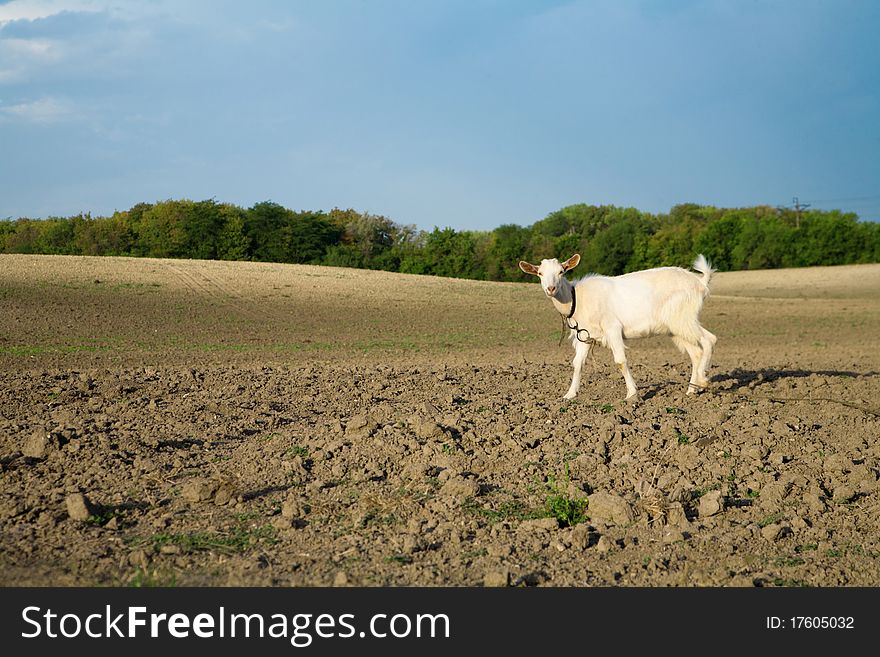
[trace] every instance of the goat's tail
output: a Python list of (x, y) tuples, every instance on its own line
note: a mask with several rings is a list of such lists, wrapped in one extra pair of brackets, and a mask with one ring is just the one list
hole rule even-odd
[(712, 276), (716, 271), (707, 260), (703, 254), (699, 254), (696, 258), (692, 266), (693, 269), (702, 274), (701, 281), (707, 288)]

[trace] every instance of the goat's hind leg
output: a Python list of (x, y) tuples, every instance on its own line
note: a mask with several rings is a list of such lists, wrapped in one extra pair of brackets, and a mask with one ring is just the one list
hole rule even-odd
[(702, 349), (702, 356), (699, 365), (699, 373), (700, 377), (698, 382), (704, 389), (708, 387), (709, 383), (707, 375), (717, 338), (716, 336), (704, 328), (700, 327), (701, 334), (700, 341), (700, 345)]
[(680, 351), (687, 354), (691, 360), (692, 368), (692, 372), (687, 391), (688, 395), (700, 392), (706, 385), (705, 378), (702, 374), (700, 367), (703, 355), (703, 349), (699, 344), (695, 344), (680, 336), (672, 336), (672, 341)]
[(577, 341), (575, 343), (575, 355), (572, 361), (573, 373), (571, 384), (569, 389), (564, 396), (565, 399), (573, 399), (576, 395), (580, 387), (582, 370), (585, 361), (591, 350), (593, 345)]

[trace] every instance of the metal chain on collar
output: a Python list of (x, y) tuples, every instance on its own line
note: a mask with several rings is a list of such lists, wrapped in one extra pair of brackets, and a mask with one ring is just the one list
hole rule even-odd
[(598, 344), (598, 340), (592, 337), (587, 329), (579, 328), (577, 321), (573, 322), (562, 314), (562, 332), (559, 343), (561, 345), (566, 335), (565, 329), (574, 330), (576, 339), (581, 342), (590, 345), (594, 345)]
[(575, 320), (572, 327), (571, 319), (575, 312), (577, 305), (576, 287), (572, 285), (571, 292), (572, 299), (570, 311), (567, 316), (561, 313), (562, 321), (563, 325), (562, 332), (559, 343), (560, 347), (565, 337), (565, 329), (574, 330), (576, 339), (581, 342), (590, 345), (594, 345), (599, 342), (591, 336), (588, 330), (579, 328), (578, 324)]

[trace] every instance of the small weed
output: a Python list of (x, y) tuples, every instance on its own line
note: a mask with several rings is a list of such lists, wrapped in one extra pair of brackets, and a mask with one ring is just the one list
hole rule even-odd
[(665, 410), (667, 414), (685, 415), (686, 411), (685, 410), (678, 407), (666, 407)]
[(367, 513), (364, 523), (377, 525), (392, 526), (398, 523), (397, 517), (392, 513), (381, 515), (373, 511)]
[(462, 553), (462, 559), (473, 559), (488, 555), (488, 550), (485, 548), (478, 549)]
[(545, 507), (548, 517), (556, 518), (562, 527), (569, 527), (586, 521), (586, 509), (588, 503), (586, 499), (574, 499), (568, 495), (567, 490), (570, 479), (570, 470), (566, 462), (564, 484), (562, 488), (551, 475), (550, 482), (551, 494), (545, 499)]
[(410, 564), (414, 561), (411, 556), (402, 554), (396, 554), (385, 557), (384, 561), (387, 563), (396, 563), (402, 565), (406, 565)]
[(614, 411), (616, 407), (612, 404), (605, 404), (598, 407), (598, 410), (603, 413), (609, 413)]
[(686, 445), (691, 442), (691, 438), (677, 430), (676, 431), (677, 437), (677, 441), (679, 445)]
[(818, 550), (818, 544), (813, 543), (811, 544), (805, 544), (797, 545), (794, 549), (795, 552), (799, 554), (805, 552)]
[(759, 497), (760, 493), (760, 491), (749, 489), (748, 489), (746, 494), (748, 498), (753, 499), (755, 499)]
[(691, 495), (692, 499), (699, 499), (707, 493), (713, 490), (716, 490), (720, 488), (720, 484), (716, 483), (709, 486), (699, 488), (693, 491)]
[(284, 458), (290, 459), (295, 457), (299, 457), (303, 459), (307, 458), (309, 451), (308, 447), (296, 445), (288, 449), (284, 454)]
[(241, 524), (227, 532), (197, 532), (177, 534), (165, 532), (156, 534), (150, 537), (137, 538), (132, 541), (133, 545), (151, 544), (156, 551), (165, 545), (177, 545), (183, 552), (214, 551), (229, 554), (242, 553), (260, 544), (271, 545), (277, 542), (275, 530), (270, 524), (253, 527), (246, 527)]
[(531, 510), (522, 502), (518, 500), (507, 501), (500, 504), (495, 508), (481, 506), (472, 498), (468, 498), (461, 506), (462, 510), (475, 515), (482, 517), (488, 522), (493, 523), (502, 521), (531, 519), (541, 517), (544, 515), (541, 511)]
[(788, 587), (792, 588), (797, 587), (805, 587), (810, 586), (803, 581), (787, 578), (777, 577), (772, 580), (773, 585), (779, 587)]
[(86, 521), (87, 524), (98, 526), (104, 526), (114, 518), (121, 518), (122, 513), (114, 509), (110, 509), (108, 510), (101, 511), (89, 517)]
[(549, 496), (545, 503), (548, 516), (556, 518), (562, 527), (566, 527), (573, 526), (582, 522), (586, 521), (586, 517), (587, 499), (573, 499), (567, 496), (558, 494)]
[(455, 448), (452, 444), (448, 443), (443, 443), (441, 449), (441, 451), (445, 454), (450, 454), (454, 453), (455, 449)]
[(769, 515), (762, 519), (757, 523), (760, 528), (763, 528), (767, 526), (776, 522), (782, 518), (782, 513), (775, 513)]
[(176, 576), (173, 572), (167, 573), (160, 573), (156, 570), (148, 571), (145, 569), (140, 569), (129, 579), (128, 586), (138, 588), (168, 587), (172, 587), (176, 586)]
[(800, 557), (781, 557), (776, 560), (776, 565), (786, 567), (792, 567), (802, 565), (806, 563), (804, 559)]

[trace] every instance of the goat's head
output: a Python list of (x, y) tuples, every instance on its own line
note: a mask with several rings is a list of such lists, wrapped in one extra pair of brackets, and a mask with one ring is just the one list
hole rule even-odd
[(541, 284), (544, 291), (549, 297), (555, 297), (561, 286), (560, 283), (566, 272), (576, 267), (580, 260), (580, 254), (575, 254), (567, 260), (561, 263), (556, 259), (544, 259), (538, 267), (525, 261), (520, 261), (519, 266), (523, 272), (538, 276), (541, 280)]

